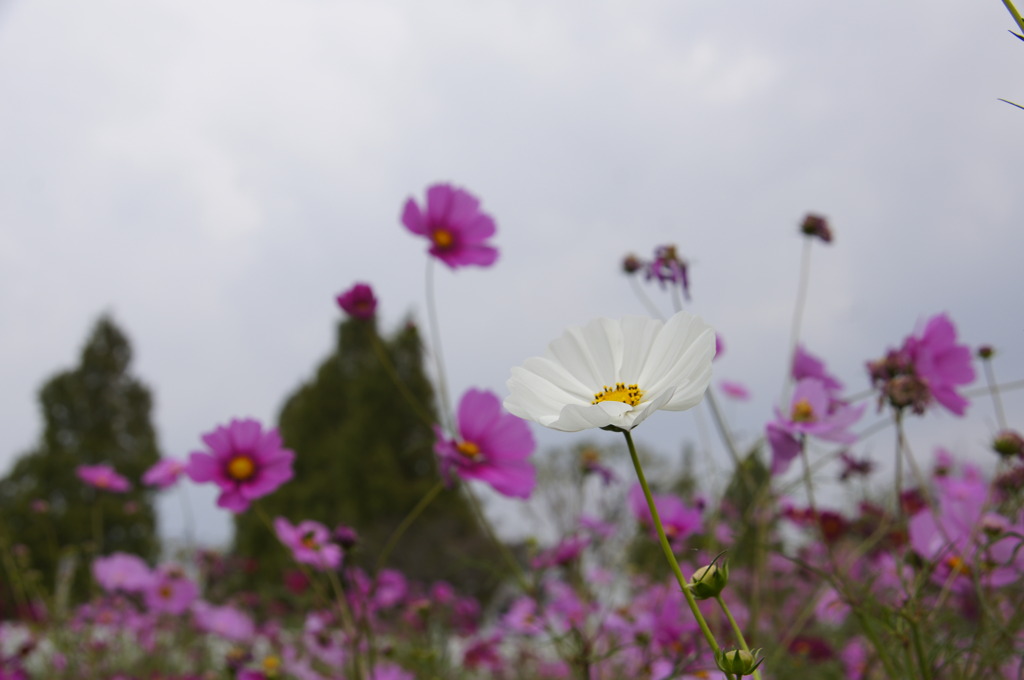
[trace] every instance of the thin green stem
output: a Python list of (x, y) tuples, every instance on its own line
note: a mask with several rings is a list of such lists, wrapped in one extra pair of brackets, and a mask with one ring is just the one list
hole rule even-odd
[[(751, 653), (751, 649), (746, 641), (742, 630), (731, 613), (731, 612), (721, 595), (715, 595), (715, 599), (726, 616), (742, 650)], [(755, 670), (753, 676), (760, 679), (759, 670)]]
[(911, 636), (915, 653), (921, 673), (922, 680), (931, 680), (932, 676), (932, 670), (927, 661), (921, 641), (917, 623), (916, 621), (910, 621)]
[(1011, 1), (1012, 0), (1003, 0), (1003, 3), (1011, 14), (1018, 27), (1024, 35), (1024, 20), (1019, 12)]
[(406, 516), (391, 534), (381, 551), (375, 565), (374, 574), (379, 573), (381, 569), (386, 563), (388, 558), (400, 539), (408, 529), (441, 492), (444, 488), (444, 481), (438, 481), (420, 500), (417, 504)]
[(725, 421), (712, 390), (708, 389), (705, 393), (705, 398), (713, 417), (716, 427), (723, 442), (726, 446), (734, 465), (740, 466), (740, 455), (729, 429)]
[(426, 301), (431, 340), (431, 352), (435, 361), (436, 378), (442, 406), (441, 411), (441, 417), (449, 433), (454, 431), (450, 419), (452, 411), (447, 386), (446, 376), (436, 306), (436, 302), (434, 290), (433, 259), (428, 257), (426, 271)]
[(986, 380), (995, 408), (997, 420), (1000, 430), (1007, 430), (1007, 423), (998, 385), (995, 382), (991, 359), (985, 359), (983, 363)]
[(780, 404), (781, 409), (789, 399), (789, 387), (792, 375), (792, 367), (799, 340), (802, 323), (802, 318), (805, 307), (810, 273), (810, 261), (812, 245), (812, 238), (805, 238), (803, 246), (797, 296), (791, 327), (789, 347), (789, 354), (786, 360), (787, 373), (785, 387), (782, 393), (783, 398)]
[(670, 568), (674, 574), (690, 609), (704, 636), (713, 652), (719, 653), (720, 647), (702, 614), (683, 574), (666, 535), (644, 473), (630, 431), (623, 431), (638, 480), (644, 493), (662, 549)]
[(436, 421), (427, 411), (419, 400), (413, 394), (405, 383), (400, 377), (393, 363), (387, 353), (376, 330), (371, 323), (364, 324), (368, 334), (375, 354), (396, 387), (419, 419), (429, 427), (433, 427)]
[(514, 577), (523, 591), (529, 594), (534, 594), (535, 589), (530, 585), (518, 560), (514, 557), (505, 543), (501, 541), (483, 512), (480, 502), (468, 484), (463, 484), (463, 488), (470, 503), (471, 508), (476, 516), (480, 525), (507, 562)]
[(650, 298), (644, 291), (637, 279), (637, 276), (631, 275), (629, 278), (635, 293), (644, 305), (651, 316), (660, 319), (664, 318), (660, 311)]

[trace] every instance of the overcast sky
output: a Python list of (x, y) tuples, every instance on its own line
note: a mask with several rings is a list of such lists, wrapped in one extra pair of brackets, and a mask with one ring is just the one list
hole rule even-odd
[[(181, 457), (199, 446), (199, 435), (235, 416), (274, 421), (283, 400), (330, 350), (338, 314), (332, 297), (355, 281), (372, 282), (381, 299), (382, 324), (390, 330), (408, 315), (424, 322), (424, 244), (398, 222), (403, 202), (437, 181), (451, 181), (476, 193), (497, 222), (500, 260), (492, 270), (436, 271), (442, 334), (454, 394), (474, 385), (503, 393), (510, 367), (541, 351), (568, 324), (644, 311), (617, 267), (627, 251), (646, 257), (660, 243), (675, 243), (691, 264), (693, 309), (717, 327), (728, 345), (714, 378), (744, 381), (756, 398), (728, 409), (748, 442), (759, 434), (782, 385), (801, 246), (795, 227), (808, 210), (829, 216), (837, 242), (814, 252), (803, 338), (855, 392), (868, 387), (862, 364), (900, 342), (921, 319), (946, 310), (968, 343), (996, 345), (1001, 379), (1024, 379), (1022, 142), (1024, 113), (997, 99), (1024, 101), (1024, 46), (1007, 33), (1012, 21), (999, 1), (866, 0), (855, 6), (809, 0), (738, 4), (707, 0), (631, 1), (156, 0), (0, 1), (0, 472), (37, 440), (41, 426), (35, 392), (51, 374), (71, 367), (96, 316), (109, 311), (134, 343), (134, 373), (156, 393), (155, 421), (164, 453)], [(932, 415), (915, 435), (921, 458), (939, 438), (963, 456), (979, 456), (995, 425), (991, 403), (978, 401), (965, 421)], [(700, 434), (689, 414), (658, 414), (636, 432), (641, 443), (669, 455)], [(207, 540), (226, 541), (229, 523), (209, 493), (191, 493)], [(165, 532), (181, 532), (176, 500), (162, 503)], [(1006, 399), (1010, 422), (1024, 429), (1024, 405), (1016, 392)], [(543, 446), (570, 445), (576, 436), (536, 431)], [(862, 449), (879, 458), (893, 455), (889, 438)]]

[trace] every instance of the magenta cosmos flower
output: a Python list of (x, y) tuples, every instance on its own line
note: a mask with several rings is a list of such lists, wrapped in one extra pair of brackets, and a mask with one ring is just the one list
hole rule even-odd
[(847, 444), (855, 442), (857, 437), (847, 429), (862, 416), (867, 405), (852, 406), (834, 398), (826, 381), (818, 378), (804, 378), (798, 382), (794, 390), (789, 413), (776, 412), (776, 420), (766, 426), (767, 439), (772, 450), (772, 474), (781, 474), (787, 470), (791, 462), (800, 452), (802, 438), (808, 434), (828, 441)]
[(933, 398), (950, 411), (963, 416), (969, 401), (955, 391), (957, 387), (972, 382), (976, 376), (971, 364), (972, 356), (969, 346), (956, 343), (956, 328), (947, 315), (941, 314), (929, 319), (920, 334), (907, 338), (904, 347), (912, 359), (917, 376), (927, 384)]
[(234, 419), (227, 427), (221, 426), (201, 437), (211, 452), (192, 452), (185, 472), (195, 482), (214, 482), (222, 489), (216, 505), (237, 513), (245, 511), (253, 500), (271, 493), (293, 476), (292, 465), (295, 453), (282, 447), (282, 441), (276, 428), (264, 431), (258, 421), (250, 419), (240, 420)]
[(108, 556), (95, 558), (92, 564), (92, 574), (99, 585), (107, 592), (113, 592), (119, 590), (127, 592), (140, 592), (149, 587), (153, 580), (153, 575), (147, 564), (138, 556), (129, 553), (117, 552)]
[(186, 576), (183, 570), (177, 565), (170, 564), (162, 566), (154, 572), (151, 582), (144, 594), (146, 605), (150, 612), (178, 615), (185, 613), (197, 599), (199, 594), (198, 586)]
[(446, 476), (453, 472), (463, 478), (484, 481), (501, 494), (513, 497), (528, 498), (536, 485), (536, 472), (534, 466), (527, 460), (535, 448), (535, 441), (526, 422), (510, 414), (503, 412), (499, 398), (489, 391), (469, 390), (462, 398), (458, 411), (459, 439), (446, 439), (440, 429), (435, 427), (437, 438), (435, 450), (440, 459), (442, 470)]
[(123, 493), (131, 490), (131, 484), (126, 478), (122, 476), (111, 466), (102, 464), (93, 466), (87, 465), (81, 465), (76, 468), (76, 474), (81, 480), (94, 487), (103, 490), (119, 493)]
[(145, 472), (142, 478), (143, 483), (150, 486), (156, 486), (162, 489), (168, 488), (176, 483), (185, 470), (185, 463), (179, 460), (166, 458), (159, 461)]
[(491, 217), (479, 209), (479, 201), (465, 190), (446, 184), (438, 184), (428, 187), (426, 205), (424, 210), (411, 198), (405, 204), (401, 221), (411, 232), (426, 237), (431, 243), (429, 253), (442, 261), (452, 269), (472, 265), (484, 267), (492, 265), (498, 257), (498, 250), (484, 242), (496, 232), (495, 223)]
[(341, 309), (351, 317), (362, 320), (368, 320), (374, 317), (377, 306), (377, 300), (371, 287), (364, 283), (356, 283), (349, 289), (337, 296), (336, 300)]
[(296, 562), (311, 565), (322, 570), (335, 569), (340, 565), (342, 558), (342, 551), (339, 545), (330, 542), (331, 533), (323, 524), (310, 520), (301, 521), (298, 525), (293, 525), (286, 519), (278, 516), (274, 521), (274, 528), (278, 538), (284, 545), (290, 549)]

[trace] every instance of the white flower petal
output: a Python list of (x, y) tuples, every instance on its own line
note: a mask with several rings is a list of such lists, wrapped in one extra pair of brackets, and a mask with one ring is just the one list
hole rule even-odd
[[(510, 392), (504, 403), (505, 408), (516, 415), (555, 429), (571, 431), (610, 426), (632, 429), (656, 410), (685, 410), (700, 402), (709, 384), (714, 347), (714, 332), (704, 321), (686, 312), (679, 312), (666, 322), (643, 317), (627, 317), (621, 320), (597, 319), (581, 327), (572, 327), (550, 344), (545, 356), (528, 359), (522, 367), (515, 368), (507, 384)], [(620, 382), (637, 385), (643, 393), (642, 401), (636, 405), (612, 400), (591, 404), (593, 395)]]

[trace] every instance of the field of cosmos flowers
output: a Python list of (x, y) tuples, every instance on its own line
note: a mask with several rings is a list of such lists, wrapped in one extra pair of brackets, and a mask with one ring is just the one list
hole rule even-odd
[[(260, 594), (213, 589), (232, 557), (198, 550), (157, 565), (127, 553), (100, 554), (92, 560), (93, 598), (63, 610), (50, 592), (21, 589), (28, 616), (0, 623), (0, 680), (29, 678), (387, 680), (437, 679), (578, 680), (732, 678), (1024, 678), (1024, 438), (1006, 421), (992, 367), (995, 350), (961, 344), (953, 319), (933, 314), (897, 344), (864, 362), (872, 391), (851, 398), (826, 365), (794, 338), (789, 382), (754, 449), (739, 450), (709, 384), (722, 341), (708, 324), (682, 308), (689, 299), (687, 264), (672, 246), (659, 246), (650, 259), (626, 256), (622, 269), (639, 291), (656, 284), (676, 303), (671, 317), (600, 318), (567, 329), (540, 354), (511, 369), (505, 395), (471, 388), (450, 406), (441, 391), (442, 417), (434, 424), (437, 488), (465, 494), (468, 479), (513, 499), (529, 499), (539, 487), (530, 423), (566, 432), (591, 431), (628, 454), (633, 467), (626, 478), (605, 464), (596, 450), (578, 451), (576, 489), (548, 488), (582, 499), (560, 524), (572, 527), (548, 546), (515, 551), (488, 529), (505, 560), (503, 585), (484, 602), (460, 590), (460, 583), (413, 581), (385, 564), (374, 573), (349, 564), (345, 554), (358, 543), (359, 527), (329, 527), (303, 517), (266, 517), (265, 525), (311, 587), (284, 612), (259, 605)], [(79, 466), (80, 482), (114, 495), (140, 484), (165, 489), (187, 481), (219, 488), (218, 505), (234, 513), (256, 512), (261, 499), (292, 481), (299, 452), (286, 449), (277, 430), (249, 418), (213, 425), (187, 460), (163, 459), (136, 481), (107, 465)], [(708, 408), (735, 465), (729, 488), (717, 499), (686, 483), (652, 492), (631, 433), (657, 410), (680, 411)], [(403, 206), (400, 223), (427, 243), (427, 256), (450, 268), (489, 267), (498, 259), (495, 222), (470, 191), (439, 183)], [(932, 460), (915, 460), (906, 443), (904, 423), (940, 411), (962, 417), (970, 402), (964, 391), (985, 372), (981, 395), (999, 414), (990, 449), (999, 466), (991, 478), (940, 449)], [(857, 451), (867, 413), (896, 433), (894, 478), (877, 480), (873, 462)], [(814, 472), (824, 462), (841, 463), (839, 486), (849, 497), (850, 513), (818, 509)], [(358, 282), (336, 297), (340, 309), (358, 323), (373, 320), (377, 302), (371, 285)], [(809, 214), (799, 226), (806, 252), (833, 243), (828, 220)], [(430, 494), (393, 533), (390, 548), (398, 550)], [(748, 395), (740, 383), (724, 383), (719, 397), (742, 400)], [(17, 561), (6, 557), (7, 577), (18, 586)]]

